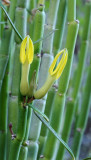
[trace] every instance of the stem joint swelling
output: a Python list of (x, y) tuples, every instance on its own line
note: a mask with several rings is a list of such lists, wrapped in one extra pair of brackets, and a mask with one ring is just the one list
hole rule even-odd
[(76, 128), (76, 131), (80, 133), (82, 133), (82, 128)]
[(74, 20), (72, 21), (69, 22), (69, 20), (67, 24), (70, 25), (74, 24), (72, 25), (79, 24), (79, 20)]

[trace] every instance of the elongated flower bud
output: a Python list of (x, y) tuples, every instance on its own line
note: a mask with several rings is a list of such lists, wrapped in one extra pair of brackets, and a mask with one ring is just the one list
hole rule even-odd
[[(64, 69), (67, 62), (68, 54), (67, 49), (64, 49), (60, 51), (55, 57), (49, 69), (49, 74), (47, 79), (44, 85), (38, 90), (34, 93), (34, 97), (37, 99), (39, 99), (45, 96), (45, 95), (48, 91), (54, 82), (56, 80), (60, 77), (63, 71), (63, 69)], [(56, 69), (54, 69), (56, 65), (58, 59), (61, 54), (63, 54), (62, 57), (57, 66)]]
[(21, 78), (20, 87), (20, 91), (22, 95), (28, 95), (29, 86), (28, 82), (28, 78), (30, 66), (31, 62), (32, 64), (33, 59), (34, 49), (32, 41), (28, 35), (27, 37), (24, 37), (26, 38), (22, 41), (20, 51), (20, 60), (22, 64)]

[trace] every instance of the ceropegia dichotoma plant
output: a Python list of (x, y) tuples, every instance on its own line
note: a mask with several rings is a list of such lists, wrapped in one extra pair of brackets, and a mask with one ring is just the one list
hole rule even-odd
[[(90, 63), (87, 61), (85, 66), (87, 47), (88, 47), (87, 42), (90, 32), (91, 0), (86, 0), (86, 4), (87, 5), (83, 5), (84, 1), (74, 0), (51, 0), (53, 1), (41, 0), (2, 0), (0, 3), (0, 160), (39, 160), (43, 159), (50, 160), (50, 159), (57, 160), (70, 159), (67, 153), (64, 158), (64, 148), (66, 148), (74, 160), (78, 158), (79, 159), (80, 148), (83, 135), (85, 129), (90, 108), (90, 88), (91, 68), (89, 67), (88, 75), (86, 79), (85, 76), (88, 69), (82, 70)], [(75, 125), (73, 141), (73, 146), (68, 146), (67, 142), (72, 122), (75, 120)], [(74, 56), (73, 52), (78, 53), (79, 47), (76, 44), (77, 33), (80, 38), (81, 49), (78, 62), (78, 54)], [(75, 79), (74, 72), (74, 64), (72, 68), (73, 56), (74, 58), (74, 62), (77, 66), (76, 71), (77, 75)], [(79, 99), (81, 107), (76, 108), (75, 104), (78, 104), (79, 92), (83, 100)], [(84, 95), (82, 89), (80, 91), (81, 79), (85, 87)], [(76, 116), (77, 108), (80, 112), (78, 117)], [(84, 20), (84, 27), (79, 27), (79, 21), (80, 19), (80, 26), (82, 26)], [(90, 49), (88, 49), (88, 57), (90, 57)], [(72, 80), (72, 76), (74, 76), (73, 81), (75, 82), (70, 81), (70, 77)], [(88, 156), (84, 151), (84, 158)], [(76, 9), (77, 13), (78, 20), (76, 20)], [(85, 6), (86, 6), (86, 13), (84, 12)], [(71, 95), (71, 99), (66, 97)], [(84, 71), (84, 77), (81, 76)], [(71, 149), (69, 149), (73, 147), (73, 153)], [(82, 33), (81, 29), (84, 28)], [(85, 14), (85, 20), (83, 16)]]

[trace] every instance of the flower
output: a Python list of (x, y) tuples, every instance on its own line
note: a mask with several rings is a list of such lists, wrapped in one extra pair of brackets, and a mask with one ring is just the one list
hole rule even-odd
[[(67, 49), (64, 49), (60, 51), (55, 57), (55, 58), (52, 63), (49, 69), (49, 72), (52, 77), (55, 77), (55, 81), (56, 80), (60, 77), (67, 62), (68, 54)], [(54, 71), (54, 69), (57, 61), (59, 57), (63, 52), (63, 55), (58, 65)]]
[(30, 65), (32, 62), (33, 61), (34, 49), (33, 43), (29, 36), (26, 36), (24, 40), (22, 41), (20, 51), (20, 61), (22, 64), (21, 78), (20, 87), (20, 91), (22, 95), (28, 95), (29, 86), (28, 81), (28, 77), (29, 73)]
[(32, 63), (33, 59), (34, 50), (33, 43), (29, 36), (26, 36), (24, 40), (22, 41), (20, 51), (20, 60), (22, 64), (24, 64), (26, 60), (30, 65)]
[[(35, 91), (34, 96), (36, 99), (39, 99), (45, 96), (45, 95), (48, 91), (50, 87), (51, 87), (55, 80), (57, 80), (61, 75), (64, 69), (67, 62), (68, 54), (68, 53), (67, 49), (64, 49), (60, 51), (55, 57), (49, 69), (49, 74), (45, 83), (39, 90)], [(57, 61), (59, 57), (62, 53), (63, 54), (61, 59), (58, 64), (56, 68), (56, 65)]]

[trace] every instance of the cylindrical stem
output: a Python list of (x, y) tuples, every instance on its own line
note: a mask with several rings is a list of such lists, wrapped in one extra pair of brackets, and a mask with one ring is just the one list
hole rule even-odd
[(4, 78), (1, 91), (0, 96), (0, 159), (5, 160), (6, 160), (6, 143), (7, 129), (7, 111), (8, 97), (7, 91), (8, 87), (7, 89), (8, 81), (8, 65), (7, 67)]
[[(86, 46), (87, 48), (86, 44), (88, 43), (84, 43), (84, 40), (87, 41), (89, 31), (89, 27), (90, 17), (91, 16), (90, 12), (90, 8), (88, 7), (85, 20), (86, 20), (84, 28), (85, 30), (85, 38), (82, 43), (80, 53), (80, 57), (78, 67), (77, 71), (78, 70), (76, 77), (75, 83), (75, 87), (72, 93), (72, 95), (73, 99), (72, 97), (69, 101), (68, 99), (67, 106), (65, 116), (65, 117), (62, 133), (62, 137), (65, 141), (66, 143), (68, 140), (69, 135), (72, 122), (75, 109), (76, 104), (75, 106), (77, 96), (78, 94), (79, 89), (82, 77), (83, 67), (84, 67), (84, 63), (86, 52)], [(61, 145), (60, 145), (57, 158), (61, 156), (61, 158), (62, 159), (64, 154), (64, 150), (65, 150), (63, 146)], [(61, 150), (61, 155), (60, 154), (60, 148)], [(62, 82), (61, 80), (61, 84), (62, 86)], [(84, 31), (83, 34), (84, 36)]]
[(85, 88), (85, 92), (83, 94), (83, 99), (81, 107), (81, 111), (79, 115), (79, 117), (77, 123), (76, 131), (74, 136), (73, 147), (73, 151), (75, 155), (76, 158), (80, 157), (79, 156), (80, 148), (82, 140), (82, 139), (84, 132), (84, 131), (86, 127), (88, 117), (90, 108), (90, 102), (89, 104), (90, 100), (91, 88), (91, 67), (90, 65), (89, 70), (86, 82)]

